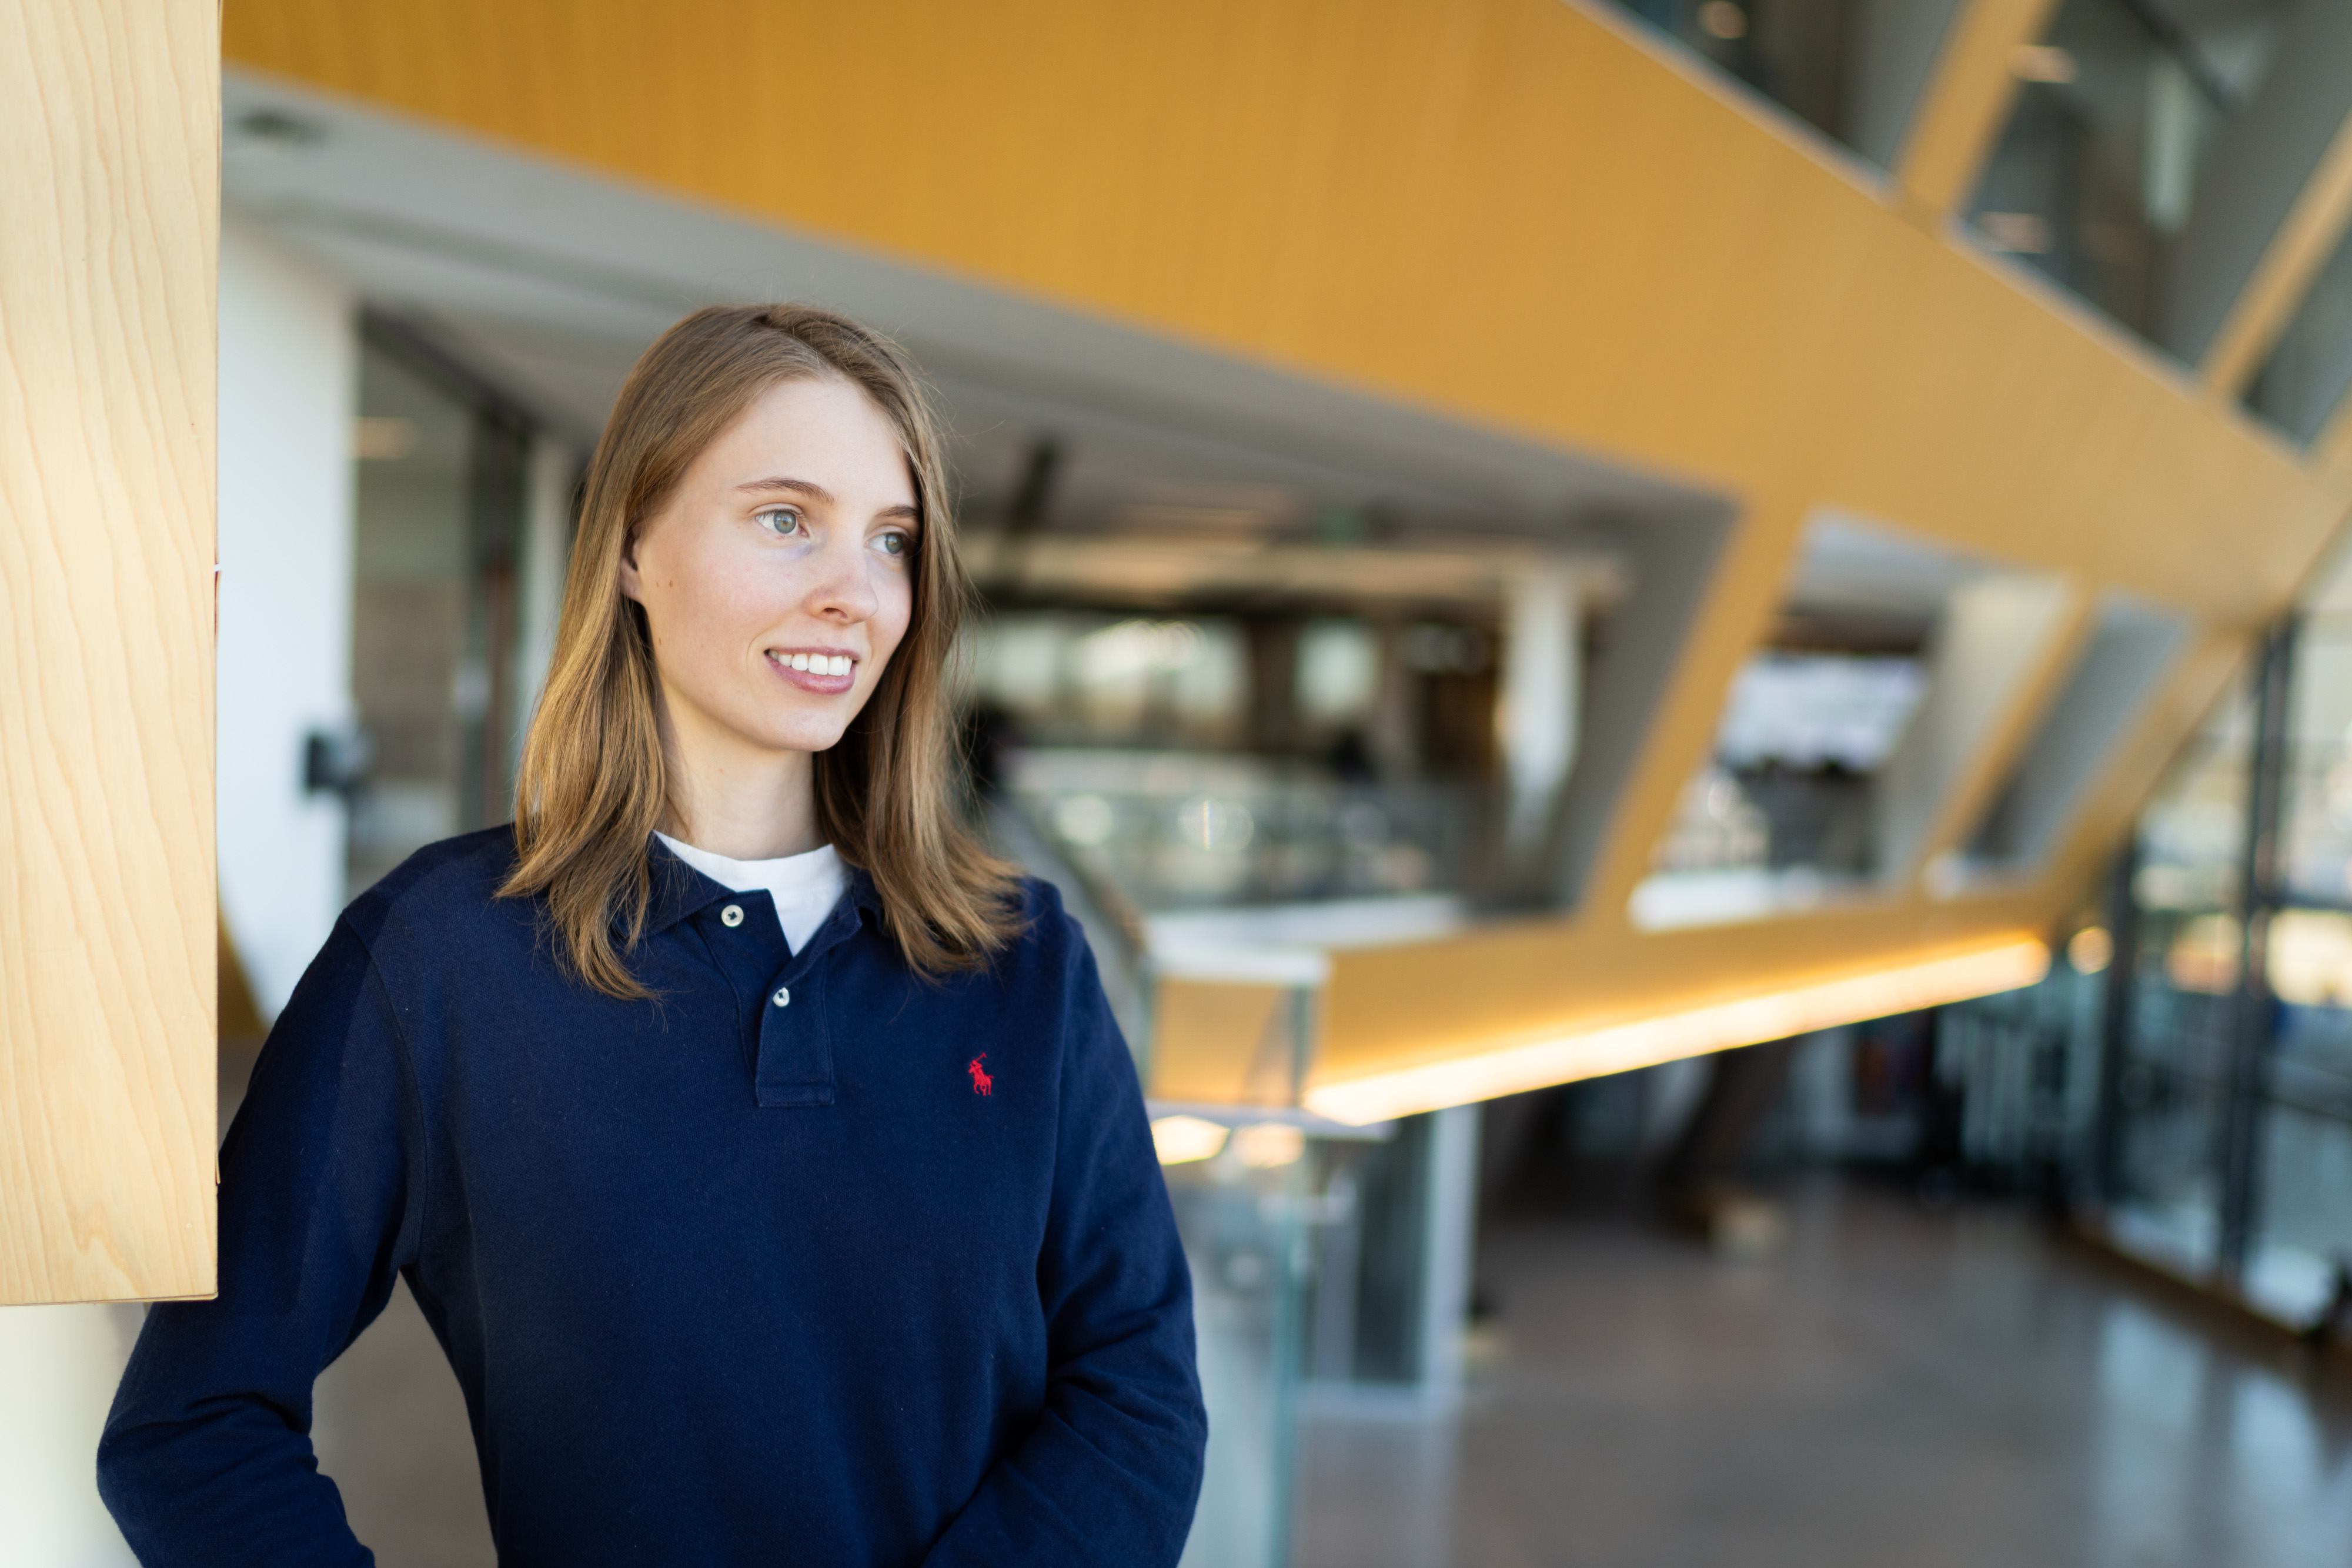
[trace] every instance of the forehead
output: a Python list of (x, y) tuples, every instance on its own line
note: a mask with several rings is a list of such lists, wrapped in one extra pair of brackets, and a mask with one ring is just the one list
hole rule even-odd
[(695, 460), (698, 478), (730, 486), (768, 477), (789, 477), (819, 484), (845, 501), (855, 497), (882, 505), (912, 503), (913, 482), (903, 441), (891, 419), (862, 389), (845, 380), (829, 377), (793, 379), (774, 383), (761, 391)]

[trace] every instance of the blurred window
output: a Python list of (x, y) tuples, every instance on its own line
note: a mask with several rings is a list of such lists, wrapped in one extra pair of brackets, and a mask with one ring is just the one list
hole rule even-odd
[(1318, 727), (1360, 726), (1369, 721), (1381, 692), (1381, 655), (1379, 637), (1370, 624), (1356, 620), (1326, 620), (1307, 622), (1300, 636), (1297, 677), (1298, 703), (1304, 716)]
[(2352, 1263), (2352, 618), (2335, 612), (2306, 618), (2297, 642), (2280, 853), (2284, 907), (2272, 917), (2267, 944), (2267, 978), (2275, 1007), (2264, 1089), (2255, 1224), (2246, 1260), (2243, 1287), (2255, 1302), (2291, 1322), (2313, 1322), (2326, 1310), (2339, 1270)]
[(1990, 248), (2012, 255), (2161, 348), (2193, 360), (2215, 325), (2210, 310), (2180, 296), (2206, 287), (2179, 270), (2190, 233), (2200, 223), (2233, 224), (2206, 176), (2223, 132), (2259, 99), (2277, 52), (2284, 0), (2063, 0), (2042, 42), (2018, 50), (2011, 64), (2020, 86), (2011, 115), (1970, 204), (1970, 221)]
[(2191, 634), (2189, 622), (2177, 612), (2112, 592), (2102, 597), (2067, 679), (2042, 712), (2035, 731), (2017, 756), (2004, 786), (1992, 797), (1966, 850), (1963, 862), (1972, 872), (1998, 873), (2036, 870), (2060, 841), (2094, 779), (2143, 713)]
[(1003, 613), (980, 622), (971, 633), (972, 699), (1003, 712), (1024, 741), (1049, 745), (1229, 747), (1241, 739), (1248, 694), (1247, 660), (1239, 628), (1231, 621), (1213, 618), (1158, 620), (1059, 611)]
[(1959, 0), (1619, 0), (1620, 5), (1706, 60), (1876, 165), (1892, 166)]
[(2352, 233), (2347, 233), (2316, 277), (2244, 393), (2245, 406), (2302, 444), (2317, 437), (2352, 388)]
[(360, 722), (374, 742), (371, 772), (351, 820), (349, 876), (353, 894), (368, 886), (420, 846), (460, 831), (459, 712), (470, 703), (460, 678), (466, 651), (468, 479), (474, 441), (470, 411), (373, 343), (362, 353), (355, 524), (352, 684)]
[(1710, 758), (1688, 784), (1632, 905), (1636, 925), (1651, 929), (1754, 918), (1810, 907), (1884, 872), (1882, 775), (1897, 754), (1933, 681), (1932, 642), (1950, 625), (1953, 603), (1996, 575), (1984, 567), (1862, 521), (1825, 514), (1811, 520), (1767, 645), (1749, 656), (1731, 683)]
[(1806, 906), (1830, 884), (1862, 878), (1873, 871), (1871, 780), (1898, 742), (1926, 688), (1923, 664), (1915, 655), (1767, 650), (1751, 657), (1736, 677), (1718, 731), (1714, 760), (1690, 782), (1653, 861), (1657, 873), (1636, 896), (1636, 920), (1661, 926)]
[(2289, 769), (2282, 851), (2282, 877), (2289, 900), (2323, 908), (2352, 905), (2352, 616), (2335, 613), (2307, 618), (2299, 639), (2288, 759)]
[(2117, 1078), (2116, 1193), (2109, 1221), (2119, 1240), (2184, 1271), (2201, 1275), (2220, 1260), (2223, 1124), (2242, 932), (2241, 887), (2253, 727), (2251, 704), (2242, 689), (2216, 708), (2154, 795), (2141, 818), (2133, 893), (2137, 910), (2128, 1041)]
[(356, 456), (352, 688), (359, 723), (373, 743), (372, 762), (353, 801), (346, 861), (350, 890), (356, 894), (427, 842), (509, 819), (517, 744), (522, 722), (518, 664), (519, 565), (526, 432), (511, 411), (488, 407), (393, 337), (371, 329), (362, 345)]

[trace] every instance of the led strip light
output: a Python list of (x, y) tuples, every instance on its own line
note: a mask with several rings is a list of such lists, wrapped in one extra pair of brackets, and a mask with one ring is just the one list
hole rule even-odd
[(1588, 1030), (1543, 1038), (1446, 1061), (1317, 1085), (1304, 1097), (1307, 1110), (1338, 1122), (1360, 1124), (1590, 1077), (1604, 1075), (2007, 990), (2035, 983), (2048, 971), (2049, 948), (2040, 940), (2015, 939), (1992, 946)]

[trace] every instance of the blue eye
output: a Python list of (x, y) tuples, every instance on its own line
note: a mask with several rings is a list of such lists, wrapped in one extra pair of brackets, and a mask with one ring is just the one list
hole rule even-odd
[(772, 507), (763, 509), (755, 514), (755, 520), (764, 528), (780, 535), (790, 535), (801, 527), (802, 517), (796, 507)]
[(880, 536), (877, 538), (877, 546), (887, 555), (897, 558), (904, 558), (912, 549), (912, 540), (904, 532), (893, 531)]

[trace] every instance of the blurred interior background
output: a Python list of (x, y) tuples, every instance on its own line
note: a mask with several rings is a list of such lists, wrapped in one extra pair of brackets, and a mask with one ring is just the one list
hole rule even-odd
[[(501, 0), (369, 12), (312, 0), (228, 0), (221, 153), (219, 776), (223, 1126), (268, 1024), (343, 904), (424, 843), (509, 818), (519, 748), (551, 643), (580, 476), (622, 376), (665, 325), (713, 299), (806, 298), (897, 333), (929, 370), (958, 435), (962, 542), (981, 598), (961, 669), (972, 813), (1082, 915), (1135, 1053), (1193, 1266), (1214, 1437), (1189, 1564), (2322, 1564), (2352, 1545), (2352, 574), (2330, 551), (2352, 495), (2352, 9), (2330, 0), (1388, 0), (1379, 5), (861, 7)], [(320, 1382), (317, 1447), (380, 1562), (409, 1568), (493, 1562), (457, 1388), (405, 1293)], [(91, 1490), (89, 1453), (139, 1309), (118, 1303), (0, 1313), (0, 1557), (59, 1565), (128, 1561)]]

